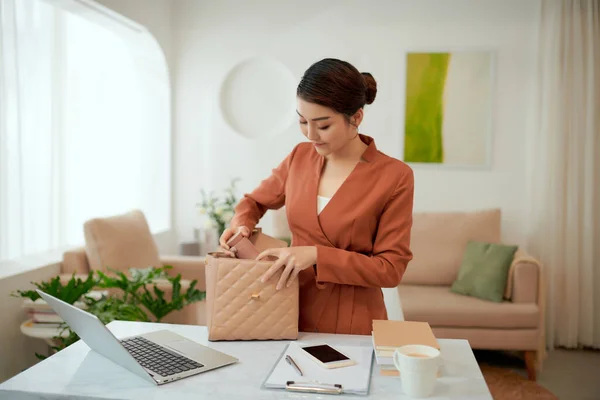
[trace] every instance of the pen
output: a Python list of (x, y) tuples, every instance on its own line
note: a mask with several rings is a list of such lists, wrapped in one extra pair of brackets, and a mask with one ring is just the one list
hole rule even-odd
[(289, 364), (293, 366), (300, 376), (304, 376), (302, 372), (296, 363), (292, 358), (291, 356), (287, 355), (286, 356), (286, 360), (288, 363)]

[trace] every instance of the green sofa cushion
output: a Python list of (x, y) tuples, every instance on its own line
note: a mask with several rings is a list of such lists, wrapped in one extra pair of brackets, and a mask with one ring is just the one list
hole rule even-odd
[(470, 241), (467, 246), (464, 253), (462, 263), (457, 278), (453, 283), (450, 290), (454, 293), (471, 296), (485, 300), (496, 302), (502, 302), (505, 289), (507, 284), (508, 272), (518, 246), (501, 244)]

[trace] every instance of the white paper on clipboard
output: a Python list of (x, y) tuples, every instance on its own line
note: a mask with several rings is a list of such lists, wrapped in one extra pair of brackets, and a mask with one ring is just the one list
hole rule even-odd
[[(333, 369), (324, 368), (310, 359), (300, 347), (316, 343), (291, 342), (280, 356), (270, 374), (262, 385), (269, 389), (286, 389), (287, 382), (291, 381), (304, 384), (341, 385), (343, 393), (363, 395), (368, 395), (372, 371), (373, 355), (373, 346), (341, 346), (329, 344), (357, 362), (355, 365)], [(285, 361), (285, 355), (290, 355), (302, 371), (304, 376), (299, 375), (292, 366)]]

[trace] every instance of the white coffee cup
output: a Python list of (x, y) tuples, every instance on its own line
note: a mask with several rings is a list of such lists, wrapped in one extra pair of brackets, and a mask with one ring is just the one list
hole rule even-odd
[(433, 347), (424, 345), (406, 345), (396, 349), (393, 356), (394, 365), (399, 370), (403, 391), (408, 395), (414, 397), (429, 397), (433, 392), (436, 385), (440, 355), (440, 351)]

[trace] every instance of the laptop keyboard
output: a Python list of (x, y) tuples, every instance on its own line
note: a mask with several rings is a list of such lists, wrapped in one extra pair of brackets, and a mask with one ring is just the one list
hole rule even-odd
[(142, 337), (135, 337), (121, 341), (121, 343), (125, 348), (136, 360), (139, 364), (148, 369), (165, 377), (175, 374), (193, 370), (205, 366), (188, 358), (168, 350)]

